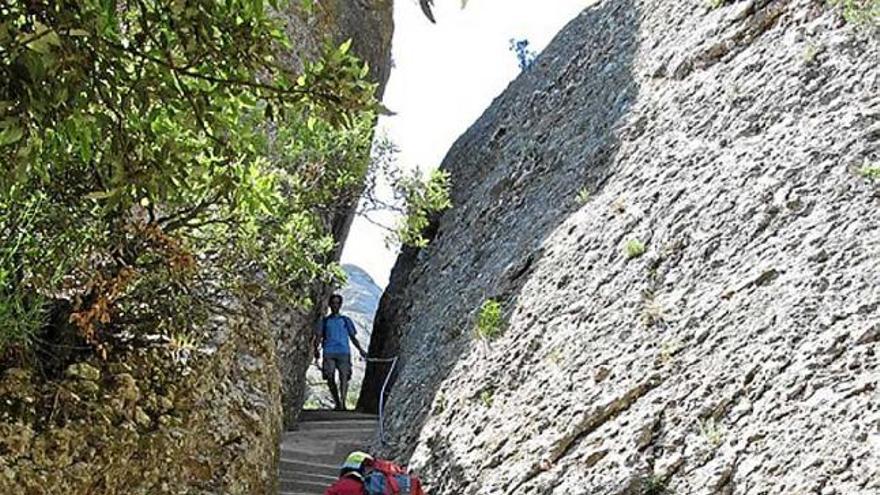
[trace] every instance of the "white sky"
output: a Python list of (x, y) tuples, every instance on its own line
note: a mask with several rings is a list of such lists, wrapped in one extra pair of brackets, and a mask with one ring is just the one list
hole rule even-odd
[[(399, 162), (402, 167), (417, 167), (428, 170), (438, 167), (450, 146), (481, 114), (519, 72), (516, 57), (509, 49), (509, 39), (528, 39), (532, 50), (541, 51), (562, 27), (589, 4), (591, 0), (470, 0), (463, 10), (460, 0), (436, 0), (434, 11), (438, 24), (431, 24), (423, 15), (416, 0), (397, 0), (394, 8), (395, 28), (393, 47), (393, 67), (383, 102), (396, 115), (380, 119), (379, 126), (400, 149)], [(385, 247), (386, 232), (362, 218), (355, 218), (342, 258), (343, 263), (356, 264), (366, 270), (381, 287), (385, 286), (399, 249)], [(372, 214), (371, 218), (393, 226), (393, 216)]]

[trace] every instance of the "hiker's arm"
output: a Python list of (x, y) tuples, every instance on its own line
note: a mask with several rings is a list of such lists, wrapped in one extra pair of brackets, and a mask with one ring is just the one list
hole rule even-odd
[(359, 352), (361, 356), (365, 358), (367, 355), (366, 351), (363, 349), (358, 341), (355, 336), (351, 335), (350, 334), (350, 338), (352, 342)]
[(359, 352), (362, 357), (366, 358), (367, 354), (365, 350), (361, 346), (356, 337), (356, 331), (354, 323), (350, 319), (348, 320), (349, 328), (349, 337), (351, 341), (356, 348)]

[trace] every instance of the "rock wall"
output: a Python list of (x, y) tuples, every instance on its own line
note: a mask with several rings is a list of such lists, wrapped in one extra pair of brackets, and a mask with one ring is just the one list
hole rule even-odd
[[(721, 2), (714, 8), (695, 0), (605, 0), (585, 10), (559, 34), (530, 70), (520, 76), (454, 145), (442, 165), (453, 175), (453, 208), (438, 220), (430, 247), (402, 255), (380, 308), (373, 343), (398, 342), (406, 363), (392, 392), (387, 425), (393, 444), (386, 450), (421, 471), (431, 494), (807, 494), (867, 495), (880, 493), (880, 185), (864, 168), (880, 165), (880, 47), (876, 34), (847, 24), (829, 5), (808, 0), (762, 0)], [(504, 322), (496, 339), (479, 339), (473, 330), (477, 309), (489, 297), (502, 302)]]
[(169, 345), (158, 345), (109, 362), (79, 362), (68, 367), (62, 380), (46, 381), (21, 368), (6, 369), (0, 380), (0, 394), (4, 399), (0, 412), (0, 493), (37, 495), (208, 494), (241, 495), (274, 494), (277, 490), (277, 447), (281, 429), (280, 378), (272, 336), (273, 324), (266, 309), (257, 304), (247, 304), (221, 315), (216, 313), (204, 330), (205, 343), (190, 347), (181, 345), (169, 355)]
[[(288, 59), (295, 68), (302, 66), (303, 61), (319, 56), (326, 43), (339, 44), (351, 38), (353, 53), (369, 64), (371, 79), (379, 84), (376, 97), (381, 98), (391, 70), (391, 44), (393, 32), (393, 0), (331, 0), (324, 2), (315, 2), (312, 10), (304, 10), (300, 2), (294, 2), (290, 11), (283, 14), (288, 22), (288, 34), (298, 51)], [(324, 313), (326, 299), (330, 293), (331, 287), (320, 284), (311, 288), (311, 299), (317, 303), (312, 309), (304, 311), (278, 305), (275, 312), (278, 332), (277, 342), (281, 370), (285, 428), (290, 428), (295, 424), (307, 392), (306, 374), (312, 359), (311, 340), (316, 322)], [(337, 205), (336, 211), (326, 219), (337, 244), (332, 260), (339, 260), (357, 207), (356, 200)]]

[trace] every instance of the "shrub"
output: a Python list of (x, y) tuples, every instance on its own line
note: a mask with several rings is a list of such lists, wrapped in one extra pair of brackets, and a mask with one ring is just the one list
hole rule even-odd
[(426, 247), (430, 240), (425, 236), (426, 230), (430, 223), (430, 215), (446, 210), (452, 206), (450, 195), (450, 173), (442, 170), (433, 170), (426, 179), (417, 170), (411, 176), (398, 182), (394, 185), (403, 199), (404, 205), (402, 210), (404, 214), (396, 230), (392, 231), (390, 241), (417, 247)]
[(479, 337), (485, 340), (493, 340), (503, 333), (502, 309), (501, 304), (493, 299), (488, 299), (481, 306), (477, 316), (476, 327), (476, 332)]
[(625, 247), (625, 251), (626, 257), (631, 259), (636, 258), (642, 256), (646, 252), (646, 248), (645, 244), (641, 241), (637, 239), (632, 239), (627, 242)]

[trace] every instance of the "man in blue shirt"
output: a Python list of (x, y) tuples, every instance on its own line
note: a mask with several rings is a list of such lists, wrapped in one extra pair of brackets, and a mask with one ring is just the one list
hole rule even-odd
[[(343, 298), (338, 294), (333, 294), (329, 300), (330, 314), (322, 319), (316, 334), (314, 353), (316, 362), (320, 356), (320, 348), (323, 347), (323, 355), (322, 372), (332, 395), (337, 410), (345, 410), (345, 400), (347, 396), (348, 386), (352, 371), (349, 342), (351, 341), (362, 357), (366, 358), (366, 353), (356, 339), (356, 327), (350, 318), (340, 314)], [(338, 389), (335, 378), (337, 370), (339, 374), (339, 384)]]

